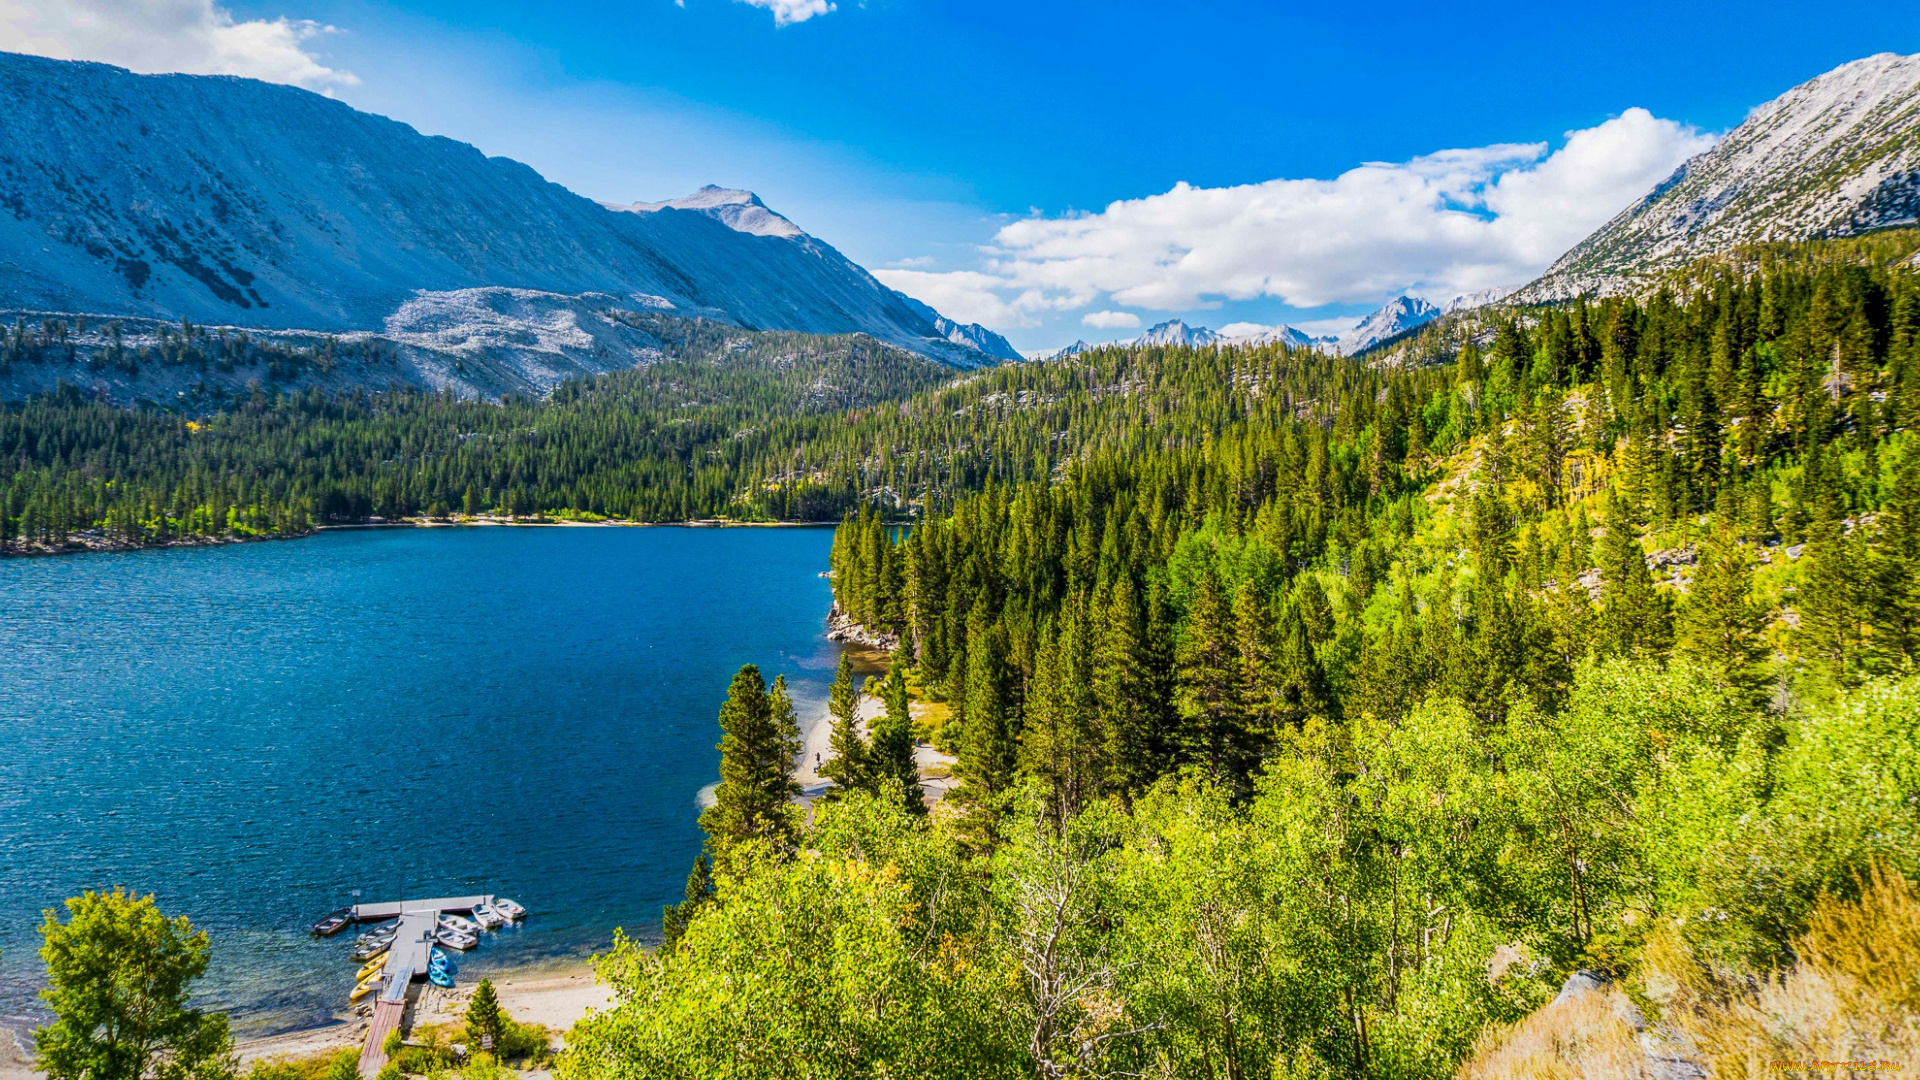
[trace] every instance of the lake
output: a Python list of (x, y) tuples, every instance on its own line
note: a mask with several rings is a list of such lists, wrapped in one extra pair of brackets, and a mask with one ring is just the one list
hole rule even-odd
[(0, 560), (0, 971), (0, 1027), (40, 1023), (39, 913), (83, 889), (121, 886), (156, 895), (165, 912), (187, 914), (214, 939), (214, 964), (200, 997), (232, 1010), (236, 1032), (250, 1034), (317, 1024), (340, 1011), (353, 981), (349, 934), (315, 941), (306, 926), (362, 889), (366, 902), (487, 892), (515, 898), (532, 911), (523, 928), (493, 934), (462, 962), (462, 981), (491, 969), (604, 950), (616, 926), (654, 937), (662, 904), (678, 899), (699, 844), (697, 795), (718, 778), (717, 712), (732, 672), (748, 661), (788, 676), (803, 717), (819, 715), (840, 649), (823, 638), (831, 529), (469, 527), (335, 531), (305, 540), (119, 554)]

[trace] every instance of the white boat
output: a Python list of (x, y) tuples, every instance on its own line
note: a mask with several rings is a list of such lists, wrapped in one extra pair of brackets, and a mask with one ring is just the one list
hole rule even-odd
[(507, 919), (489, 905), (483, 902), (475, 905), (472, 911), (473, 919), (486, 929), (492, 930), (506, 925)]
[(501, 898), (495, 898), (492, 902), (492, 907), (498, 912), (511, 920), (517, 921), (523, 919), (527, 913), (526, 909), (511, 899)]
[(466, 918), (452, 914), (442, 913), (438, 919), (439, 927), (465, 934), (477, 934), (481, 926)]
[(434, 940), (443, 946), (463, 951), (473, 949), (478, 943), (478, 938), (475, 934), (463, 933), (443, 928), (435, 933)]
[(361, 934), (355, 939), (357, 944), (367, 944), (377, 942), (383, 939), (390, 940), (399, 932), (399, 922), (395, 921), (383, 923)]

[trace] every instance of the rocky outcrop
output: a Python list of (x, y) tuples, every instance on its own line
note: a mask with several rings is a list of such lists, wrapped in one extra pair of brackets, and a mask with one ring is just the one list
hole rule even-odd
[(1572, 1076), (1628, 1080), (1704, 1080), (1708, 1073), (1683, 1035), (1663, 1024), (1649, 1024), (1639, 1009), (1602, 973), (1584, 970), (1573, 972), (1552, 1002), (1493, 1038), (1484, 1038), (1474, 1057), (1460, 1069), (1459, 1080), (1530, 1080), (1543, 1076)]
[(848, 644), (855, 644), (889, 652), (899, 647), (898, 635), (876, 631), (856, 621), (835, 605), (828, 614), (826, 636), (828, 640)]

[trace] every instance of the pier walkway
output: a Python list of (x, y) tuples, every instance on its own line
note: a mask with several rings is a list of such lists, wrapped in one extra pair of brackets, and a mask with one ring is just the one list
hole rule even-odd
[(386, 920), (413, 913), (470, 912), (475, 906), (485, 903), (490, 904), (495, 899), (491, 894), (477, 896), (434, 898), (402, 901), (391, 903), (359, 904), (349, 908), (349, 917), (356, 922), (373, 922)]
[[(471, 910), (474, 903), (486, 901), (491, 897), (468, 897), (405, 902), (401, 904), (361, 905), (353, 909), (356, 920), (372, 921), (399, 916), (400, 925), (387, 955), (384, 985), (375, 1006), (358, 1066), (360, 1077), (373, 1078), (387, 1062), (384, 1045), (389, 1035), (402, 1027), (410, 988), (414, 978), (424, 978), (428, 972), (438, 917), (441, 911)], [(366, 909), (389, 914), (361, 915)]]

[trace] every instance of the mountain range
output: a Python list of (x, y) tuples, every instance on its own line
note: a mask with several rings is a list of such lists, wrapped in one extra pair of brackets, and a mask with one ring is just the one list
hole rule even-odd
[(590, 293), (610, 305), (719, 320), (745, 328), (826, 334), (859, 333), (959, 368), (1018, 358), (1004, 339), (980, 327), (957, 324), (881, 283), (853, 261), (744, 192), (710, 187), (672, 202), (604, 205), (573, 193), (523, 165), (299, 89), (241, 78), (136, 74), (108, 65), (0, 55), (0, 308), (147, 317), (265, 330), (384, 332), (411, 307), (480, 288), (547, 293), (550, 307)]
[[(319, 348), (326, 336), (372, 340), (407, 366), (402, 380), (468, 393), (545, 392), (566, 378), (645, 363), (672, 352), (658, 317), (717, 321), (747, 331), (860, 334), (959, 369), (1022, 359), (1005, 338), (977, 324), (962, 324), (888, 286), (749, 192), (710, 186), (679, 199), (625, 204), (594, 202), (546, 180), (529, 167), (296, 88), (231, 77), (136, 74), (111, 66), (0, 53), (0, 311), (97, 315), (125, 321), (129, 346), (157, 344), (168, 321), (243, 329), (291, 348)], [(1850, 236), (1920, 222), (1920, 58), (1881, 54), (1838, 67), (1753, 110), (1745, 121), (1510, 296), (1494, 289), (1439, 304), (1399, 295), (1340, 336), (1313, 335), (1283, 324), (1232, 335), (1170, 319), (1119, 345), (1285, 345), (1355, 355), (1399, 339), (1436, 320), (1499, 302), (1524, 304), (1656, 288), (1675, 269), (1755, 243)], [(106, 348), (110, 324), (97, 317), (74, 338), (85, 348)], [(656, 319), (638, 333), (634, 313)], [(1093, 348), (1079, 341), (1054, 356)]]
[(1920, 57), (1880, 54), (1843, 65), (1760, 106), (1713, 147), (1689, 160), (1650, 192), (1554, 263), (1540, 278), (1514, 294), (1518, 302), (1544, 302), (1582, 295), (1630, 292), (1672, 269), (1752, 243), (1845, 237), (1920, 222)]
[[(1412, 331), (1445, 314), (1477, 308), (1502, 300), (1506, 291), (1495, 289), (1457, 297), (1438, 307), (1423, 298), (1405, 295), (1394, 298), (1342, 334), (1314, 336), (1282, 323), (1250, 333), (1229, 336), (1206, 327), (1192, 327), (1179, 318), (1156, 324), (1136, 338), (1111, 344), (1124, 347), (1159, 346), (1197, 347), (1235, 345), (1250, 346), (1277, 344), (1295, 348), (1317, 347), (1340, 355), (1354, 355)], [(1099, 347), (1080, 340), (1070, 346), (1044, 355), (1048, 358), (1075, 355)]]

